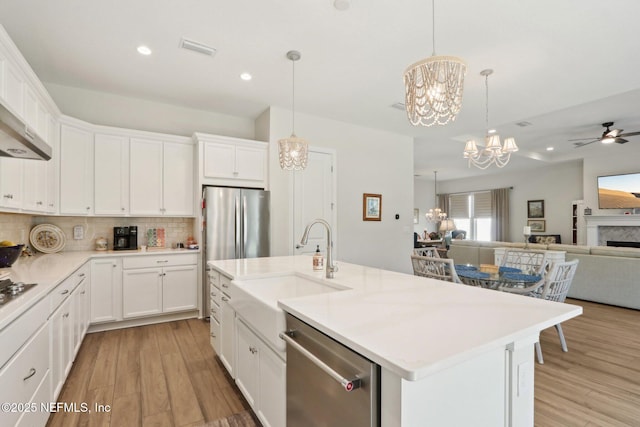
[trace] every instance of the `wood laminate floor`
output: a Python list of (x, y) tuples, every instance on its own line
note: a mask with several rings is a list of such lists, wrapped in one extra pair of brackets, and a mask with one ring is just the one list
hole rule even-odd
[[(112, 405), (112, 412), (98, 413), (59, 412), (50, 417), (48, 426), (231, 426), (255, 426), (260, 424), (251, 416), (247, 403), (217, 360), (209, 342), (208, 323), (195, 319), (91, 334), (86, 337), (59, 399), (63, 402)], [(535, 427), (580, 426), (640, 426), (640, 311), (625, 309), (575, 300), (567, 301), (584, 307), (584, 315), (562, 323), (570, 352), (562, 353), (554, 327), (542, 332), (541, 341), (545, 363), (535, 367)]]

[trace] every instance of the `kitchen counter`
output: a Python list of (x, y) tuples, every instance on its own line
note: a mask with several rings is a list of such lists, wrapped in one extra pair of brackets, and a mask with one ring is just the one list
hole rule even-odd
[(574, 305), (554, 303), (516, 295), (466, 286), (461, 286), (415, 276), (341, 262), (335, 279), (324, 279), (324, 272), (313, 272), (309, 256), (296, 256), (217, 261), (208, 262), (218, 271), (234, 279), (260, 278), (295, 273), (334, 283), (349, 290), (289, 299), (278, 301), (281, 308), (382, 366), (409, 380), (419, 380), (434, 372), (476, 356), (497, 345), (504, 345), (581, 314), (582, 308)]
[(346, 290), (279, 300), (279, 307), (379, 365), (381, 369), (381, 426), (460, 425), (496, 426), (500, 425), (533, 426), (533, 400), (534, 344), (538, 339), (540, 331), (582, 314), (582, 307), (552, 302), (341, 262), (334, 279), (324, 279), (324, 272), (313, 272), (311, 258), (307, 256), (293, 256), (219, 261), (210, 261), (209, 265), (219, 272), (233, 279), (241, 286), (242, 280), (266, 278), (294, 274), (331, 283)]
[(199, 253), (201, 250), (179, 249), (154, 249), (143, 252), (139, 250), (113, 251), (72, 251), (49, 254), (39, 254), (29, 257), (21, 257), (9, 268), (1, 268), (0, 272), (9, 272), (9, 278), (15, 282), (37, 283), (37, 285), (19, 297), (0, 307), (0, 330), (6, 326), (24, 312), (44, 297), (62, 281), (89, 260), (102, 257), (149, 256), (170, 253)]

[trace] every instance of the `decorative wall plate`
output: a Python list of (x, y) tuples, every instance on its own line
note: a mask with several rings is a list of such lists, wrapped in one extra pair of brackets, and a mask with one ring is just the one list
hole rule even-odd
[(60, 228), (52, 224), (40, 224), (33, 228), (30, 233), (30, 241), (34, 249), (40, 252), (47, 253), (55, 253), (60, 251), (64, 248), (66, 241), (66, 237)]

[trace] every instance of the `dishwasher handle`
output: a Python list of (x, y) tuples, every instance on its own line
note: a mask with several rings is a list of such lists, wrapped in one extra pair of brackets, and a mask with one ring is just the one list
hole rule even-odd
[(357, 378), (351, 380), (344, 377), (330, 367), (304, 347), (291, 338), (294, 334), (294, 331), (289, 331), (285, 332), (281, 332), (279, 335), (280, 338), (293, 347), (306, 357), (318, 367), (334, 379), (348, 392), (357, 389), (361, 387), (361, 379)]

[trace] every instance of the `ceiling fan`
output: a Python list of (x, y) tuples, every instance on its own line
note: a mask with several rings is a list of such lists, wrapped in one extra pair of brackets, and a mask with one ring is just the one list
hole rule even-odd
[(579, 142), (574, 142), (575, 148), (581, 147), (592, 143), (600, 141), (604, 144), (616, 143), (623, 144), (629, 141), (623, 138), (629, 136), (640, 135), (640, 131), (634, 132), (623, 133), (623, 129), (610, 129), (614, 124), (614, 122), (606, 122), (601, 125), (606, 128), (601, 137), (593, 138), (587, 138), (573, 139), (568, 141), (577, 141)]

